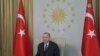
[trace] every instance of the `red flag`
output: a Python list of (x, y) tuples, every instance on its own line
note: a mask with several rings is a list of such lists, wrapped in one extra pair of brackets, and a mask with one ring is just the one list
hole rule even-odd
[(25, 16), (24, 10), (22, 2), (22, 0), (20, 0), (19, 5), (18, 12), (18, 16), (16, 22), (16, 29), (14, 41), (14, 45), (13, 50), (14, 48), (13, 52), (13, 56), (30, 56), (31, 52), (30, 39), (29, 38), (28, 29), (26, 25)]
[(93, 16), (94, 12), (93, 14), (92, 0), (87, 0), (87, 6), (85, 19), (84, 26), (83, 36), (82, 49), (82, 56), (100, 56), (100, 50), (99, 52), (100, 48), (99, 50), (98, 39), (97, 41), (98, 38), (96, 30), (96, 27), (94, 19), (94, 14)]

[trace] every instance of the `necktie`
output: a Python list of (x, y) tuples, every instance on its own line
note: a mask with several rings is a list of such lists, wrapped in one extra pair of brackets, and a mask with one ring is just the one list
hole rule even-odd
[(48, 47), (48, 45), (46, 43), (44, 51), (46, 51)]

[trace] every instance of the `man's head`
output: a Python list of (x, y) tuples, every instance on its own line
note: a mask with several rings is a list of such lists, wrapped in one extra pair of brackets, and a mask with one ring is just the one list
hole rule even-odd
[(48, 43), (50, 40), (50, 33), (46, 32), (44, 33), (43, 34), (42, 38), (44, 43)]

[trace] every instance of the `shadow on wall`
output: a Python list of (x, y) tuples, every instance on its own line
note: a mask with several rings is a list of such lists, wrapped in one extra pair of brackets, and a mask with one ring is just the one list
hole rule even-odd
[(63, 56), (79, 56), (78, 53), (77, 49), (73, 46), (69, 45), (65, 45)]
[(60, 49), (61, 56), (79, 56), (78, 50), (76, 48), (73, 44), (69, 43), (68, 44), (65, 38), (55, 38), (57, 39), (53, 38), (52, 41), (56, 42), (58, 45)]

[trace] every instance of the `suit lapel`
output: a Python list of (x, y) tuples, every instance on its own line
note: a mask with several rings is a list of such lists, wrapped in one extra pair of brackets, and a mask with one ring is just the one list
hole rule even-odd
[(44, 44), (43, 42), (42, 48), (42, 52), (44, 52)]

